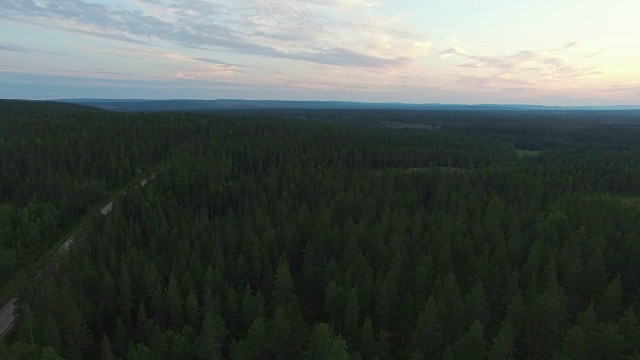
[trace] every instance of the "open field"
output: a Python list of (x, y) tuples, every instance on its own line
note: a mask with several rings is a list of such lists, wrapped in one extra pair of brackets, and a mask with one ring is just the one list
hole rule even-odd
[(537, 150), (531, 150), (515, 149), (516, 155), (519, 158), (523, 158), (534, 157), (539, 156), (542, 152), (543, 151)]

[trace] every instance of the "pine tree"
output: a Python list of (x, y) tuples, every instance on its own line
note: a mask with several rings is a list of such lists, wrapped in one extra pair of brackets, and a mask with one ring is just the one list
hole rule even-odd
[(392, 310), (396, 307), (399, 300), (399, 294), (397, 284), (395, 277), (390, 270), (383, 278), (378, 287), (378, 294), (376, 298), (376, 304), (375, 313), (381, 329), (386, 330), (390, 323)]
[(467, 312), (467, 322), (471, 325), (474, 321), (479, 320), (483, 325), (487, 325), (489, 323), (490, 317), (489, 305), (487, 301), (487, 297), (483, 286), (481, 282), (477, 282), (474, 286), (467, 298), (465, 305), (465, 308)]
[(149, 324), (149, 320), (147, 316), (146, 307), (144, 302), (140, 302), (136, 318), (136, 329), (137, 329), (136, 333), (138, 341), (144, 341), (148, 336), (150, 332), (149, 329), (150, 325)]
[(359, 335), (360, 323), (360, 315), (358, 289), (357, 287), (353, 287), (349, 293), (346, 306), (344, 320), (345, 335), (347, 339), (349, 344), (353, 347), (357, 346), (357, 340)]
[(469, 330), (469, 332), (457, 341), (453, 346), (454, 359), (465, 360), (480, 360), (486, 358), (488, 345), (483, 333), (484, 332), (482, 324), (478, 321), (475, 321)]
[(221, 349), (228, 334), (228, 330), (225, 327), (224, 321), (220, 315), (211, 311), (207, 311), (202, 324), (202, 330), (196, 342), (197, 349), (196, 354), (200, 359), (221, 358)]
[(198, 329), (201, 322), (200, 317), (200, 309), (196, 295), (192, 292), (190, 293), (185, 302), (185, 310), (187, 319), (187, 323), (194, 329)]
[(447, 326), (445, 334), (445, 343), (452, 344), (460, 337), (464, 335), (468, 325), (466, 325), (466, 311), (462, 300), (458, 300), (458, 301), (450, 315), (448, 319)]
[(624, 351), (627, 356), (633, 356), (635, 352), (640, 352), (640, 345), (638, 345), (638, 339), (640, 339), (640, 325), (635, 314), (633, 306), (630, 306), (627, 310), (622, 318), (619, 323), (619, 334), (623, 337), (624, 341)]
[(247, 333), (247, 337), (245, 339), (251, 355), (255, 359), (266, 359), (268, 354), (266, 350), (267, 350), (267, 336), (266, 332), (267, 330), (265, 320), (261, 317), (257, 317), (254, 321)]
[(181, 331), (185, 323), (184, 316), (183, 301), (181, 297), (177, 282), (173, 276), (171, 276), (166, 290), (166, 302), (169, 314), (170, 323), (172, 328), (175, 333)]
[(270, 358), (279, 359), (283, 360), (287, 359), (296, 358), (293, 354), (291, 340), (291, 325), (284, 307), (279, 306), (275, 311), (267, 327), (267, 342), (269, 353), (271, 354)]
[(616, 323), (619, 319), (620, 315), (622, 312), (622, 283), (619, 276), (618, 276), (609, 283), (604, 293), (602, 294), (598, 308), (599, 309), (598, 313), (602, 321)]
[(489, 351), (488, 356), (489, 360), (505, 360), (514, 359), (516, 354), (516, 349), (514, 345), (514, 338), (513, 329), (510, 320), (505, 320), (500, 330), (494, 339)]
[(560, 357), (564, 359), (584, 359), (587, 354), (587, 346), (586, 342), (587, 338), (581, 326), (579, 325), (574, 325), (567, 333), (563, 339), (562, 343), (562, 348), (560, 352)]
[(48, 315), (43, 326), (43, 341), (44, 345), (49, 346), (55, 349), (59, 349), (61, 342), (61, 336), (56, 323), (54, 319), (49, 315)]
[(273, 302), (273, 306), (276, 307), (282, 305), (287, 305), (294, 293), (294, 286), (292, 277), (290, 271), (288, 262), (286, 260), (282, 260), (279, 265), (278, 269), (275, 275), (274, 286), (273, 292), (271, 296)]
[(72, 301), (68, 308), (68, 313), (65, 320), (63, 337), (68, 346), (69, 352), (69, 357), (72, 359), (81, 359), (86, 349), (90, 347), (90, 332), (77, 305)]
[(36, 320), (33, 312), (28, 302), (24, 306), (23, 314), (24, 318), (25, 326), (22, 327), (20, 336), (25, 342), (29, 342), (30, 344), (35, 345), (36, 341), (37, 331), (34, 336), (34, 328), (37, 324), (36, 325)]
[(437, 305), (432, 295), (425, 303), (423, 308), (418, 316), (416, 328), (413, 334), (413, 347), (426, 358), (432, 358), (437, 357), (442, 347), (442, 333), (438, 315)]
[(324, 302), (324, 307), (327, 318), (331, 320), (331, 327), (333, 331), (336, 327), (335, 325), (336, 319), (339, 309), (340, 298), (342, 293), (342, 288), (336, 285), (335, 281), (331, 281), (327, 286), (325, 291)]
[(113, 349), (114, 351), (114, 355), (119, 356), (117, 357), (126, 355), (128, 343), (130, 341), (128, 332), (126, 327), (124, 323), (121, 318), (117, 318), (115, 325), (115, 341)]
[(126, 355), (125, 360), (153, 360), (152, 352), (148, 347), (143, 344), (134, 344), (136, 345), (129, 346), (129, 350)]
[(118, 291), (118, 302), (120, 313), (120, 317), (124, 320), (126, 324), (131, 324), (131, 312), (134, 306), (134, 294), (133, 296), (131, 281), (128, 270), (123, 262), (121, 267), (119, 280), (118, 283), (119, 288)]
[(346, 350), (346, 343), (342, 338), (333, 334), (328, 324), (324, 323), (316, 324), (311, 333), (309, 343), (305, 352), (305, 359), (310, 360), (348, 360), (349, 356)]
[(50, 346), (46, 346), (48, 347), (43, 348), (41, 354), (39, 358), (41, 360), (64, 360), (64, 358), (58, 354), (54, 348)]
[(378, 346), (371, 320), (371, 319), (367, 317), (364, 322), (361, 332), (360, 339), (360, 351), (364, 359), (367, 360), (376, 359), (378, 352)]

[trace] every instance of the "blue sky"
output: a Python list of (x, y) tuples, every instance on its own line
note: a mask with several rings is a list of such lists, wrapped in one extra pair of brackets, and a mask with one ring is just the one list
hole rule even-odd
[(0, 98), (54, 99), (59, 98), (190, 98), (207, 99), (222, 98), (308, 100), (393, 101), (417, 103), (529, 103), (553, 105), (587, 105), (640, 104), (640, 20), (640, 2), (629, 0), (558, 0), (554, 1), (506, 0), (233, 0), (0, 0)]

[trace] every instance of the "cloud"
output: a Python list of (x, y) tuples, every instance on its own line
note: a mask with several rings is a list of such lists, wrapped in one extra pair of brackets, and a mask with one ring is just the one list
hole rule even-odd
[(20, 46), (4, 43), (0, 43), (0, 51), (20, 52), (21, 53), (28, 53), (32, 52), (31, 50)]
[(232, 79), (237, 73), (244, 73), (244, 71), (238, 69), (240, 66), (205, 58), (201, 58), (199, 59), (191, 59), (194, 63), (187, 67), (185, 67), (174, 73), (173, 77), (176, 79), (189, 80), (203, 80), (207, 79), (216, 80)]
[(598, 57), (603, 54), (603, 50), (598, 50), (596, 51), (595, 51), (583, 54), (584, 57), (587, 58), (594, 58)]
[(215, 80), (222, 81), (225, 79), (229, 79), (238, 71), (233, 69), (228, 68), (219, 66), (209, 66), (207, 67), (195, 67), (183, 69), (174, 73), (173, 77), (176, 79), (185, 80)]
[(208, 0), (159, 1), (142, 0), (116, 1), (111, 5), (80, 0), (0, 0), (0, 18), (59, 28), (83, 34), (138, 44), (149, 44), (159, 41), (167, 41), (189, 48), (213, 51), (227, 51), (265, 57), (296, 60), (329, 65), (357, 67), (390, 67), (402, 65), (428, 52), (429, 42), (400, 24), (402, 19), (375, 15), (378, 2), (361, 0), (236, 0), (232, 1)]
[(454, 56), (465, 56), (469, 55), (462, 49), (458, 48), (450, 48), (443, 51), (439, 54), (440, 57), (444, 59)]
[(520, 79), (497, 75), (470, 75), (460, 74), (457, 79), (457, 83), (466, 87), (477, 88), (484, 88), (488, 89), (501, 90), (506, 86), (514, 88), (529, 87), (534, 86), (534, 82)]
[(640, 94), (640, 81), (633, 81), (635, 82), (630, 82), (619, 84), (611, 85), (606, 88), (600, 90), (601, 92), (608, 93), (620, 94), (620, 95), (624, 94), (635, 95)]
[(563, 57), (563, 54), (579, 45), (578, 43), (567, 43), (562, 48), (541, 50), (525, 50), (507, 55), (485, 55), (471, 54), (460, 48), (449, 48), (440, 53), (441, 58), (445, 59), (452, 58), (465, 60), (456, 66), (464, 71), (455, 75), (459, 84), (478, 87), (500, 88), (506, 85), (528, 87), (537, 86), (542, 87), (557, 83), (576, 80), (602, 73), (597, 67), (580, 67), (573, 65)]
[(194, 58), (193, 60), (199, 61), (211, 64), (224, 66), (227, 67), (244, 67), (243, 65), (233, 64), (213, 59), (209, 58)]
[(71, 74), (94, 75), (107, 75), (128, 76), (133, 75), (129, 73), (110, 71), (105, 69), (99, 68), (94, 68), (86, 70), (74, 70), (44, 67), (21, 66), (9, 65), (3, 65), (0, 67), (5, 68), (16, 69), (22, 71), (26, 70), (30, 71), (50, 73), (64, 73)]
[(0, 41), (0, 51), (5, 51), (23, 53), (41, 53), (53, 55), (68, 56), (68, 55), (60, 53), (40, 50), (25, 47), (13, 44), (5, 43), (1, 43)]

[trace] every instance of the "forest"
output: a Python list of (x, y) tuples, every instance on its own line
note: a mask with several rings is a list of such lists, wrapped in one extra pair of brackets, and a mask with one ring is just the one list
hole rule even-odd
[(0, 105), (0, 283), (9, 282), (19, 271), (30, 267), (33, 258), (44, 252), (51, 244), (51, 239), (59, 237), (67, 231), (90, 206), (96, 204), (108, 194), (136, 177), (136, 173), (152, 167), (165, 158), (171, 148), (192, 136), (197, 127), (187, 119), (173, 120), (166, 116), (158, 115), (151, 117), (142, 115), (113, 117), (108, 112), (72, 105), (1, 100)]
[[(640, 114), (632, 112), (544, 115), (528, 112), (413, 112), (329, 111), (319, 112), (117, 113), (71, 105), (0, 101), (0, 276), (17, 277), (19, 321), (0, 346), (0, 357), (11, 359), (492, 359), (640, 359)], [(88, 208), (137, 177), (137, 172), (154, 170), (157, 175), (146, 187), (137, 187), (118, 198), (110, 215), (89, 214), (86, 237), (37, 275), (29, 261), (80, 220)], [(418, 128), (385, 126), (389, 122), (426, 125)]]

